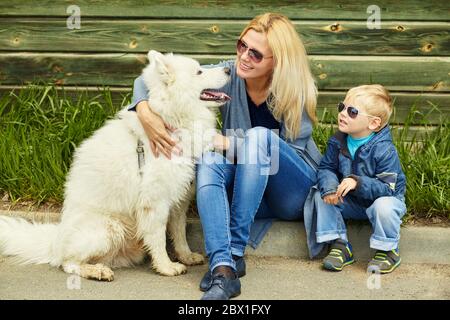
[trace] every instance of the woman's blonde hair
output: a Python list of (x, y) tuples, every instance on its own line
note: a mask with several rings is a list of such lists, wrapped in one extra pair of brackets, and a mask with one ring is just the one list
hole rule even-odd
[(291, 21), (284, 15), (273, 13), (265, 13), (254, 18), (245, 28), (241, 34), (240, 39), (245, 35), (248, 30), (252, 29), (257, 32), (264, 33), (267, 37), (269, 46), (272, 50), (274, 62), (274, 69), (271, 84), (269, 90), (270, 91), (268, 105), (274, 116), (278, 121), (283, 120), (287, 131), (286, 138), (293, 140), (298, 137), (300, 130), (300, 121), (302, 116), (303, 108), (306, 108), (306, 112), (313, 123), (317, 121), (316, 115), (317, 93), (317, 88), (310, 69), (305, 48)]
[(363, 85), (356, 87), (350, 89), (346, 94), (345, 101), (351, 101), (356, 108), (364, 108), (362, 111), (381, 119), (380, 126), (376, 131), (380, 130), (386, 126), (393, 111), (392, 100), (388, 90), (381, 85), (377, 84), (370, 85)]

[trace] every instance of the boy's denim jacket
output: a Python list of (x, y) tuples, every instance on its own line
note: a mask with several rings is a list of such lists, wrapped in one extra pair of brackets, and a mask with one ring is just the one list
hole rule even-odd
[(363, 206), (368, 206), (379, 197), (388, 196), (393, 196), (398, 198), (403, 202), (406, 186), (406, 179), (401, 167), (400, 161), (390, 133), (390, 128), (387, 126), (375, 134), (371, 140), (356, 150), (353, 161), (347, 147), (347, 135), (338, 131), (334, 136), (329, 139), (326, 152), (321, 161), (318, 173), (318, 184), (321, 197), (336, 192), (338, 186), (343, 179), (349, 177), (354, 178), (357, 182), (356, 188), (348, 194)]

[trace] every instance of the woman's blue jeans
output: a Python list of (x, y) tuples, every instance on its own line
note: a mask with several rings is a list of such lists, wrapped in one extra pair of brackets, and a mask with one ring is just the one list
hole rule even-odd
[(205, 247), (209, 260), (210, 271), (220, 265), (226, 265), (235, 269), (235, 263), (231, 255), (243, 256), (249, 238), (251, 226), (255, 218), (276, 218), (286, 220), (297, 220), (303, 218), (303, 206), (308, 194), (310, 187), (316, 183), (316, 172), (284, 141), (275, 133), (263, 127), (256, 127), (247, 131), (243, 143), (237, 151), (237, 160), (235, 165), (221, 154), (213, 152), (205, 153), (197, 167), (197, 205), (202, 225), (205, 242)]

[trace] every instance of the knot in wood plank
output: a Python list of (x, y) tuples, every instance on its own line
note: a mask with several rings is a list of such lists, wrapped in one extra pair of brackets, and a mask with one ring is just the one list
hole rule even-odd
[(213, 33), (218, 33), (220, 32), (220, 28), (216, 25), (214, 25), (210, 27), (210, 31)]
[(421, 48), (422, 53), (423, 52), (427, 52), (427, 53), (432, 51), (433, 47), (433, 44), (429, 43), (425, 45)]
[(339, 23), (335, 23), (329, 26), (330, 31), (334, 32), (338, 32), (342, 31), (342, 28), (340, 24)]
[(137, 48), (138, 45), (137, 40), (133, 39), (129, 44), (128, 46), (130, 49), (134, 49)]

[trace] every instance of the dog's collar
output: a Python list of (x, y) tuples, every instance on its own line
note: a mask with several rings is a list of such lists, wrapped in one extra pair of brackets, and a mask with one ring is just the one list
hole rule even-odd
[(142, 177), (143, 172), (142, 170), (143, 165), (144, 167), (145, 162), (144, 145), (143, 141), (139, 139), (138, 138), (136, 151), (138, 156), (139, 175)]

